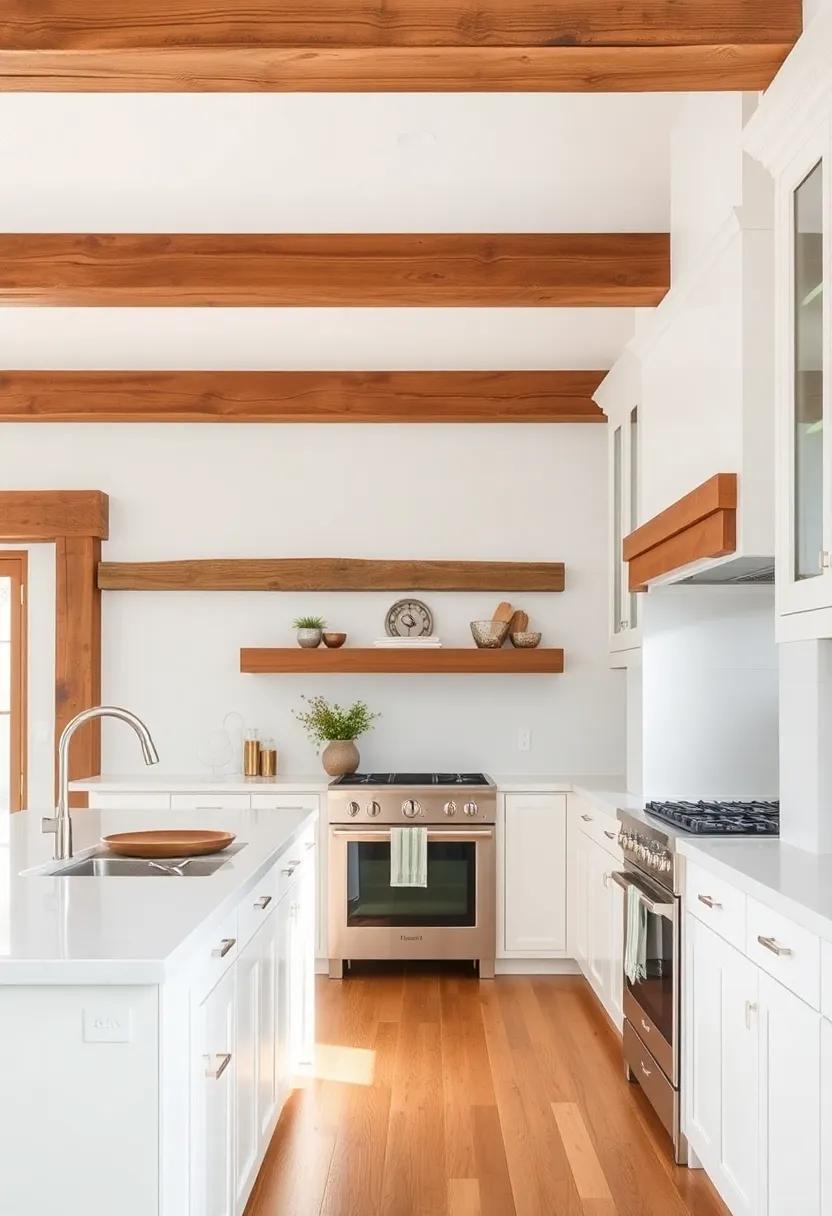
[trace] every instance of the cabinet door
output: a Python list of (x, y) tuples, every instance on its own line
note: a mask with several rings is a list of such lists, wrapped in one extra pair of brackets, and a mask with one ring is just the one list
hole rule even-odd
[(576, 833), (575, 854), (576, 871), (574, 889), (574, 941), (575, 959), (586, 976), (588, 970), (588, 930), (589, 908), (589, 868), (592, 843), (584, 833), (577, 829)]
[(824, 1016), (821, 1020), (821, 1067), (820, 1080), (821, 1102), (821, 1160), (822, 1164), (821, 1187), (821, 1206), (822, 1216), (832, 1216), (832, 1022)]
[(614, 422), (610, 429), (609, 470), (610, 517), (610, 649), (614, 652), (635, 649), (640, 645), (640, 612), (639, 597), (629, 591), (628, 565), (623, 558), (622, 548), (625, 537), (638, 526), (639, 512), (639, 440), (638, 407), (634, 405)]
[(566, 796), (559, 794), (508, 794), (505, 799), (505, 822), (503, 840), (505, 930), (505, 951), (536, 957), (562, 954), (566, 948)]
[(611, 856), (593, 842), (589, 840), (588, 887), (588, 979), (608, 1012), (612, 1011), (612, 984), (613, 884), (611, 875), (616, 866)]
[(293, 947), (292, 969), (290, 978), (295, 1006), (294, 1037), (293, 1051), (296, 1067), (307, 1068), (313, 1065), (315, 1033), (315, 999), (314, 995), (315, 975), (315, 870), (311, 858), (304, 861), (299, 877), (293, 928)]
[(830, 352), (832, 345), (830, 322), (830, 126), (825, 121), (805, 143), (779, 182), (777, 232), (778, 292), (777, 340), (780, 348), (778, 395), (778, 544), (778, 595), (780, 611), (785, 614), (832, 606), (832, 473), (830, 423)]
[(235, 1111), (235, 968), (231, 967), (195, 1011), (194, 1054), (192, 1096), (191, 1216), (235, 1216), (235, 1152), (234, 1133)]
[(261, 971), (258, 994), (257, 1039), (257, 1122), (259, 1144), (262, 1150), (270, 1136), (278, 1101), (277, 1053), (278, 947), (277, 914), (272, 912), (253, 940), (259, 944), (260, 967)]
[(768, 1216), (819, 1216), (820, 1210), (820, 1015), (764, 972), (759, 971), (760, 1013), (761, 1157), (763, 1164), (762, 1212)]
[[(623, 1030), (624, 1015), (623, 1010), (623, 967), (625, 908), (625, 894), (623, 889), (614, 882), (607, 880), (610, 903), (610, 976), (609, 1009), (610, 1016), (619, 1030)], [(612, 872), (619, 867), (617, 862), (610, 856), (608, 872)]]
[(685, 1035), (686, 1039), (686, 1134), (696, 1153), (712, 1174), (718, 1161), (721, 1132), (721, 1058), (722, 1054), (721, 989), (723, 954), (723, 941), (688, 913), (686, 920), (686, 963), (684, 972), (686, 993)]
[(262, 978), (261, 935), (265, 926), (261, 926), (237, 959), (235, 1052), (236, 1104), (236, 1205), (238, 1213), (243, 1208), (251, 1186), (258, 1161), (259, 1140), (258, 1117), (259, 1012)]
[(291, 954), (291, 939), (293, 916), (294, 890), (292, 886), (279, 902), (276, 914), (277, 949), (276, 992), (277, 1031), (276, 1050), (276, 1082), (278, 1107), (281, 1107), (290, 1089), (294, 1068), (291, 1056), (290, 960)]

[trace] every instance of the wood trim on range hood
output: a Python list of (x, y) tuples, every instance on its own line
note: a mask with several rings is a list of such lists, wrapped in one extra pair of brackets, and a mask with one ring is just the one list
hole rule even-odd
[(726, 556), (736, 551), (737, 474), (720, 473), (711, 478), (624, 538), (622, 550), (624, 559), (629, 563), (629, 587), (631, 591), (643, 590), (649, 582), (699, 560)]

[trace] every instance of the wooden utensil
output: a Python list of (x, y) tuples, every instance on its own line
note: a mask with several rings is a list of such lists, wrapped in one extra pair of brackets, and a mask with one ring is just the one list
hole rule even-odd
[(235, 834), (223, 831), (169, 829), (165, 830), (119, 833), (103, 837), (102, 842), (109, 850), (121, 856), (145, 858), (165, 858), (204, 855), (219, 852), (234, 841)]
[(504, 601), (499, 603), (493, 615), (492, 620), (506, 623), (511, 621), (514, 610), (509, 602)]
[(527, 614), (520, 610), (514, 612), (509, 625), (509, 634), (516, 633), (520, 633), (528, 631), (529, 619)]

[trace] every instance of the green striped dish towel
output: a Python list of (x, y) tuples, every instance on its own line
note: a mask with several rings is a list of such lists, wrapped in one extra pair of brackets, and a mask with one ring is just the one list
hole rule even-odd
[(632, 883), (627, 886), (627, 899), (626, 920), (627, 928), (624, 955), (624, 972), (631, 985), (645, 979), (647, 974), (646, 962), (647, 948), (647, 910), (641, 898), (637, 887)]
[(427, 827), (409, 826), (407, 827), (392, 827), (390, 833), (391, 840), (390, 851), (391, 869), (390, 886), (395, 887), (427, 887)]

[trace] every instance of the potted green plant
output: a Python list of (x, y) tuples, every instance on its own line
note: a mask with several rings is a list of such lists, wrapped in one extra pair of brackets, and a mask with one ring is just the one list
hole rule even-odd
[(323, 746), (322, 761), (325, 771), (332, 777), (356, 772), (360, 762), (360, 755), (355, 740), (372, 727), (373, 723), (380, 715), (370, 711), (364, 701), (357, 701), (347, 708), (328, 702), (323, 696), (314, 696), (310, 698), (302, 697), (308, 708), (293, 711), (296, 718), (304, 727), (319, 750)]
[(297, 632), (297, 641), (300, 646), (306, 648), (315, 648), (320, 645), (325, 624), (323, 617), (307, 615), (296, 618), (293, 623), (293, 627)]

